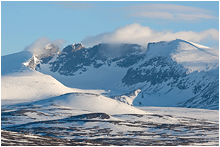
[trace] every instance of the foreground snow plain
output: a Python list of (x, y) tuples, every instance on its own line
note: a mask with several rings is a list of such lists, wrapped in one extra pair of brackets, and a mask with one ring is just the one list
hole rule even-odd
[[(27, 145), (33, 138), (23, 137), (28, 134), (34, 135), (32, 134), (40, 135), (44, 141), (48, 137), (57, 138), (57, 143), (53, 141), (53, 145), (57, 145), (61, 142), (67, 141), (73, 143), (81, 140), (84, 142), (94, 142), (89, 145), (171, 145), (219, 145), (219, 131), (218, 110), (212, 110), (197, 109), (185, 108), (153, 107), (139, 107), (139, 109), (131, 106), (127, 107), (125, 106), (122, 111), (116, 107), (103, 109), (102, 106), (94, 106), (93, 102), (90, 107), (83, 106), (79, 98), (84, 95), (84, 100), (89, 99), (97, 99), (101, 96), (82, 93), (72, 93), (56, 97), (37, 101), (2, 106), (2, 134), (5, 134), (4, 130), (7, 130), (9, 134), (4, 136), (2, 139), (2, 144), (14, 145), (14, 142), (10, 142), (10, 138), (14, 137), (15, 143), (21, 144), (17, 139), (21, 138), (26, 138), (27, 144), (23, 143), (22, 145)], [(99, 100), (98, 104), (107, 107), (106, 102), (108, 98), (105, 101)], [(18, 137), (14, 136), (13, 132), (18, 132)], [(74, 107), (78, 104), (83, 107)], [(70, 96), (73, 101), (69, 100)], [(128, 112), (123, 111), (128, 109)], [(113, 100), (109, 98), (110, 102)]]
[[(1, 85), (2, 89), (1, 102), (1, 123), (2, 135), (1, 137), (2, 145), (76, 145), (80, 142), (84, 145), (175, 145), (219, 145), (219, 111), (215, 110), (195, 109), (171, 107), (134, 107), (108, 97), (108, 91), (100, 90), (90, 90), (71, 88), (65, 86), (51, 76), (29, 69), (23, 65), (29, 58), (29, 52), (15, 54), (9, 58), (3, 57), (1, 62), (9, 64), (3, 64), (2, 69)], [(136, 90), (132, 100), (139, 94)], [(41, 144), (35, 142), (37, 137)], [(51, 142), (44, 142), (49, 139)], [(16, 64), (11, 63), (12, 60)]]
[[(66, 87), (50, 76), (44, 75), (40, 73), (34, 73), (28, 78), (24, 75), (3, 76), (2, 84), (7, 93), (3, 95), (1, 111), (2, 126), (2, 145), (78, 145), (81, 141), (81, 145), (218, 145), (219, 131), (218, 110), (213, 110), (167, 107), (134, 107), (113, 99), (106, 97), (102, 95), (103, 91), (95, 90), (82, 90)], [(16, 91), (16, 85), (19, 77), (24, 80), (23, 87), (25, 90), (30, 91), (29, 86), (32, 85), (32, 92), (40, 93), (39, 97), (32, 96), (27, 95), (23, 100), (20, 92), (21, 98), (17, 98), (13, 103), (6, 96), (10, 97), (10, 91)], [(41, 92), (37, 87), (42, 88), (42, 84), (46, 86), (45, 89), (53, 89), (54, 84), (60, 87), (55, 90), (46, 90)], [(12, 81), (10, 85), (3, 84), (7, 79)], [(37, 143), (36, 138), (42, 141), (42, 144)], [(34, 83), (39, 86), (33, 86)], [(50, 141), (44, 142), (51, 139), (52, 143)]]

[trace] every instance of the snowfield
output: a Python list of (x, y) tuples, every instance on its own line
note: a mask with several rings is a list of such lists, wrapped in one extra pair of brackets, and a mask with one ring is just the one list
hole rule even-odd
[(2, 95), (2, 100), (28, 100), (34, 100), (41, 99), (49, 97), (63, 94), (71, 92), (73, 92), (73, 89), (65, 87), (65, 86), (52, 77), (48, 75), (45, 75), (36, 71), (31, 71), (27, 73), (25, 74), (27, 75), (22, 75), (22, 74), (14, 76), (2, 76), (1, 80), (2, 86), (2, 90), (1, 97)]
[(67, 106), (71, 108), (77, 109), (81, 109), (93, 112), (103, 112), (109, 114), (144, 114), (147, 112), (138, 109), (136, 108), (113, 99), (105, 97), (105, 96), (88, 93), (69, 93), (71, 94), (62, 95), (58, 97), (59, 101), (59, 104)]
[(106, 91), (102, 90), (87, 90), (87, 91), (79, 89), (73, 88), (69, 88), (65, 86), (58, 81), (54, 78), (52, 76), (43, 74), (37, 71), (33, 71), (31, 70), (29, 71), (24, 71), (20, 73), (16, 73), (4, 76), (1, 77), (1, 90), (2, 88), (1, 96), (2, 104), (9, 103), (15, 103), (27, 101), (31, 101), (48, 98), (49, 97), (57, 96), (68, 93), (75, 92), (91, 92), (97, 94), (99, 94)]
[[(40, 140), (44, 140), (49, 137), (53, 137), (50, 139), (58, 140), (48, 145), (58, 144), (61, 142), (69, 141), (73, 143), (79, 140), (93, 142), (91, 145), (99, 144), (100, 145), (152, 145), (219, 145), (219, 117), (218, 110), (209, 110), (185, 108), (149, 107), (143, 107), (135, 108), (130, 106), (123, 109), (112, 107), (114, 104), (104, 104), (105, 108), (98, 103), (91, 103), (91, 106), (87, 107), (86, 99), (95, 99), (96, 96), (89, 97), (82, 93), (80, 96), (85, 95), (84, 100), (85, 106), (80, 105), (82, 101), (72, 97), (75, 95), (79, 95), (79, 93), (75, 93), (33, 102), (2, 106), (2, 134), (4, 135), (5, 130), (10, 131), (6, 133), (16, 132), (18, 137), (13, 136), (15, 144), (22, 144), (17, 139), (22, 137), (28, 140), (34, 140), (30, 137), (29, 139), (22, 133), (40, 135)], [(2, 144), (11, 144), (10, 135), (2, 138)], [(70, 102), (69, 98), (73, 98), (73, 102)], [(28, 145), (29, 141), (27, 143), (23, 143), (23, 145)], [(129, 110), (125, 114), (124, 110)], [(111, 102), (116, 100), (109, 99)], [(132, 110), (127, 109), (130, 107)]]

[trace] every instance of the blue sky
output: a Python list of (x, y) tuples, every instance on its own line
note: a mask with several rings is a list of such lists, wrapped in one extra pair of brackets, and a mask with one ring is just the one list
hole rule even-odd
[(21, 2), (15, 1), (1, 1), (1, 55), (5, 55), (21, 51), (25, 48), (43, 37), (51, 42), (55, 40), (62, 40), (63, 46), (64, 47), (69, 44), (81, 42), (86, 46), (92, 46), (99, 43), (137, 43), (145, 46), (148, 42), (161, 41), (166, 41), (178, 38), (198, 43), (215, 48), (218, 48), (219, 42), (219, 1), (170, 1), (169, 2), (163, 1), (127, 1), (129, 2), (123, 1), (103, 1), (105, 2), (98, 1), (94, 2), (90, 1), (85, 2), (81, 1), (77, 2), (77, 1), (72, 2), (68, 1), (64, 2), (54, 1), (39, 1), (35, 2), (31, 1), (25, 1)]

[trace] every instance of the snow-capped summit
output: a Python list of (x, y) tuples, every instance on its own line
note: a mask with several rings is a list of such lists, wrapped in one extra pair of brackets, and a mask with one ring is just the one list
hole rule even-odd
[(29, 61), (22, 63), (26, 66), (32, 68), (30, 69), (34, 69), (39, 68), (40, 64), (45, 64), (49, 62), (53, 57), (59, 53), (59, 49), (60, 50), (58, 45), (52, 44), (47, 44), (45, 47), (38, 52), (36, 53), (38, 54), (34, 53), (33, 54), (32, 58), (29, 59)]
[(219, 60), (219, 54), (218, 50), (187, 41), (179, 39), (176, 39), (176, 40), (164, 42), (154, 43), (149, 43), (147, 53), (147, 58), (150, 59), (159, 56), (164, 57), (166, 58), (170, 56), (172, 60), (176, 62), (186, 68), (189, 73), (196, 71), (198, 72), (205, 71), (210, 71), (218, 68)]

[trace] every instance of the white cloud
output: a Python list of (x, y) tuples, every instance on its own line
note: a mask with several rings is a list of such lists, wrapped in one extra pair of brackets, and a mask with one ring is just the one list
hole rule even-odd
[(86, 46), (92, 46), (101, 43), (130, 43), (139, 44), (145, 46), (150, 42), (168, 41), (178, 39), (176, 38), (191, 41), (196, 43), (200, 43), (202, 41), (211, 40), (218, 41), (219, 39), (219, 31), (215, 29), (210, 29), (199, 32), (187, 31), (171, 32), (173, 31), (158, 31), (154, 30), (147, 26), (142, 26), (138, 23), (134, 23), (134, 24), (123, 26), (125, 27), (120, 27), (115, 30), (112, 32), (99, 34), (95, 36), (88, 36), (84, 39), (81, 42)]
[(172, 21), (179, 20), (187, 21), (189, 22), (193, 20), (196, 21), (200, 21), (206, 19), (218, 19), (218, 17), (211, 14), (214, 12), (208, 10), (194, 7), (177, 5), (167, 4), (143, 4), (141, 5), (137, 5), (126, 7), (120, 9), (126, 13), (125, 17), (133, 17), (146, 18), (157, 19), (161, 19), (174, 20)]
[(45, 37), (40, 37), (42, 38), (39, 38), (34, 42), (30, 45), (25, 48), (24, 50), (31, 51), (33, 54), (38, 55), (44, 53), (45, 49), (44, 49), (46, 45), (51, 44), (57, 45), (60, 49), (61, 48), (63, 47), (63, 43), (66, 42), (62, 39), (61, 39), (53, 40), (55, 41), (49, 39)]

